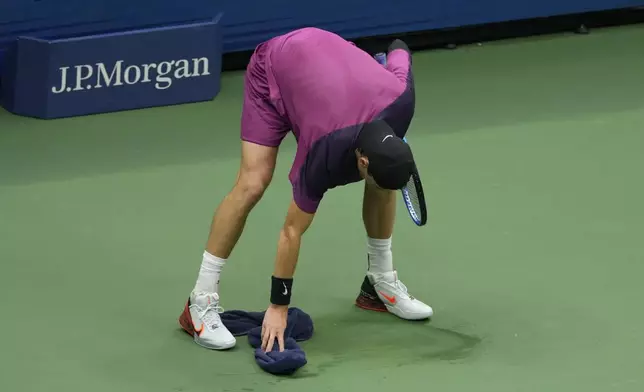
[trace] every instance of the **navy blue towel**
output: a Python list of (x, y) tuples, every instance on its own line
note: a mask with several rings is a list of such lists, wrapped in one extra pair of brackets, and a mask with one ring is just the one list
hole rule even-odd
[(262, 369), (272, 374), (283, 375), (292, 374), (307, 363), (305, 353), (296, 342), (309, 340), (313, 333), (313, 322), (310, 316), (299, 308), (288, 308), (287, 326), (284, 336), (285, 351), (279, 353), (279, 347), (276, 341), (271, 351), (266, 354), (261, 348), (261, 327), (265, 312), (250, 312), (239, 310), (227, 311), (221, 314), (222, 321), (234, 336), (248, 335), (248, 340), (251, 346), (255, 348), (255, 360)]

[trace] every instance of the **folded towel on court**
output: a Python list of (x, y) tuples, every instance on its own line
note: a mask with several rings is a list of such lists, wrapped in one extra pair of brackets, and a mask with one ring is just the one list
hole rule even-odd
[(285, 351), (279, 353), (279, 347), (276, 341), (271, 351), (266, 354), (261, 348), (261, 328), (265, 312), (250, 312), (239, 310), (227, 311), (221, 314), (222, 321), (232, 334), (236, 336), (248, 335), (249, 344), (255, 348), (255, 360), (262, 369), (272, 374), (284, 375), (293, 373), (307, 363), (305, 353), (296, 342), (309, 340), (313, 333), (313, 322), (310, 316), (300, 309), (295, 307), (288, 310), (287, 325), (284, 336)]

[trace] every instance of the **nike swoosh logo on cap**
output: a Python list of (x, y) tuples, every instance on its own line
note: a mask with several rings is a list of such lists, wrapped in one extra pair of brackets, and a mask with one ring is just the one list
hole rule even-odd
[(393, 135), (388, 135), (384, 137), (382, 141), (383, 142), (387, 139), (393, 137)]

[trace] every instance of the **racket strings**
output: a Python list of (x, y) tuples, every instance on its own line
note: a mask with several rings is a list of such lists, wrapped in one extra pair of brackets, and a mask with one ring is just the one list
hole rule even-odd
[(414, 179), (411, 177), (406, 186), (408, 194), (409, 199), (416, 214), (420, 215), (421, 209), (421, 205), (420, 200)]

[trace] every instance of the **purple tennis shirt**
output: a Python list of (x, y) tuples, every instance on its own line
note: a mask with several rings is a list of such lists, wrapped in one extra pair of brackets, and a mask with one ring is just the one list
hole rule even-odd
[(304, 28), (275, 38), (259, 46), (248, 68), (244, 113), (242, 117), (242, 139), (264, 145), (277, 146), (290, 129), (297, 140), (297, 151), (289, 176), (296, 204), (305, 212), (314, 213), (327, 190), (361, 180), (355, 157), (356, 140), (363, 124), (376, 120), (385, 120), (399, 137), (405, 136), (414, 114), (415, 101), (410, 53), (400, 48), (388, 53), (386, 69), (365, 52), (336, 34), (315, 28)]

